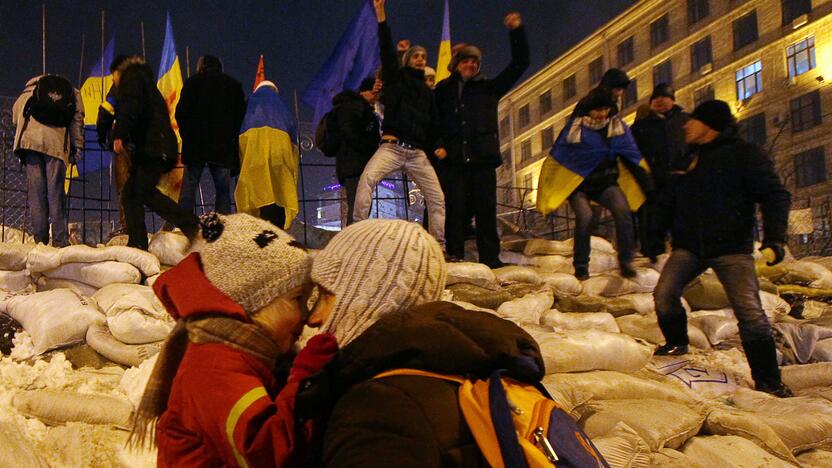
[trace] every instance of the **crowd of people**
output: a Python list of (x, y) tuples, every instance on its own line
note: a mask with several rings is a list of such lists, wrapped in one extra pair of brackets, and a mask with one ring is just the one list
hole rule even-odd
[[(156, 443), (159, 465), (298, 466), (373, 466), (396, 459), (404, 466), (484, 466), (482, 441), (474, 436), (458, 400), (458, 383), (425, 375), (379, 375), (396, 368), (486, 378), (496, 372), (533, 386), (539, 384), (544, 371), (537, 342), (516, 324), (438, 300), (446, 282), (446, 262), (462, 260), (467, 222), (475, 218), (479, 261), (493, 268), (502, 266), (496, 219), (496, 168), (501, 164), (496, 105), (529, 67), (529, 49), (519, 13), (505, 16), (513, 59), (494, 79), (481, 75), (482, 52), (473, 45), (456, 46), (446, 79), (434, 84), (425, 48), (402, 41), (395, 47), (382, 0), (374, 0), (382, 62), (379, 73), (335, 97), (326, 130), (338, 136), (334, 151), (337, 178), (346, 190), (349, 213), (345, 226), (315, 258), (283, 230), (291, 220), (291, 171), (281, 172), (297, 161), (291, 153), (269, 163), (268, 146), (242, 143), (241, 133), (266, 117), (273, 128), (288, 128), (283, 117), (262, 110), (278, 94), (273, 82), (261, 83), (247, 105), (240, 83), (224, 74), (216, 56), (201, 57), (197, 74), (185, 83), (177, 111), (185, 173), (179, 204), (161, 193), (155, 185), (177, 162), (178, 144), (164, 98), (157, 89), (150, 69), (139, 57), (119, 56), (111, 66), (115, 85), (100, 111), (100, 135), (113, 149), (128, 245), (146, 250), (145, 205), (182, 230), (193, 241), (191, 254), (155, 282), (153, 289), (177, 323), (159, 356), (137, 413), (131, 441)], [(711, 267), (725, 287), (739, 322), (741, 339), (757, 389), (782, 397), (792, 396), (780, 377), (770, 325), (762, 309), (752, 256), (756, 205), (761, 205), (764, 223), (763, 249), (770, 265), (783, 261), (790, 196), (763, 150), (741, 139), (727, 103), (707, 100), (687, 115), (676, 103), (673, 87), (660, 82), (630, 128), (619, 116), (618, 101), (630, 83), (625, 72), (613, 68), (578, 104), (556, 140), (541, 172), (538, 201), (544, 215), (568, 202), (576, 218), (573, 263), (577, 278), (589, 278), (590, 240), (597, 204), (608, 209), (614, 218), (621, 276), (635, 276), (632, 260), (637, 250), (653, 260), (665, 252), (668, 239), (673, 248), (654, 293), (659, 326), (667, 341), (655, 354), (680, 355), (688, 352), (686, 317), (680, 299), (684, 286)], [(53, 246), (68, 244), (62, 196), (65, 168), (82, 146), (83, 106), (75, 91), (47, 105), (39, 97), (62, 86), (33, 77), (15, 106), (16, 149), (26, 167), (35, 240), (48, 244), (51, 221)], [(428, 229), (402, 220), (369, 220), (371, 193), (383, 177), (400, 169), (410, 174), (427, 200)], [(216, 212), (198, 219), (194, 214), (194, 192), (206, 167), (217, 186)], [(241, 173), (237, 194), (241, 214), (230, 214), (230, 178)], [(298, 354), (293, 350), (304, 326), (320, 329)], [(264, 179), (260, 183), (242, 181), (247, 172)], [(377, 102), (384, 108), (382, 120), (375, 111)], [(271, 144), (285, 153), (286, 143)]]

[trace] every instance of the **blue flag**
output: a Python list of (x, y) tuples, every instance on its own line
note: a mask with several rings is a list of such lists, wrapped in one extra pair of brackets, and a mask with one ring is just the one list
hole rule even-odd
[(357, 89), (363, 79), (372, 74), (380, 64), (380, 55), (378, 37), (378, 25), (371, 0), (367, 0), (340, 39), (336, 47), (322, 67), (303, 92), (301, 98), (304, 103), (314, 109), (314, 123), (319, 122), (323, 115), (331, 109), (334, 96), (345, 89)]

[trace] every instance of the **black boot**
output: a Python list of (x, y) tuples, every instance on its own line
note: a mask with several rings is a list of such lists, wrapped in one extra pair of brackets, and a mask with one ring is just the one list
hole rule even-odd
[(790, 397), (794, 396), (792, 392), (786, 385), (782, 383), (780, 370), (777, 363), (776, 350), (773, 338), (769, 337), (767, 338), (743, 341), (743, 345), (745, 352), (751, 371), (752, 377), (755, 383), (755, 389), (782, 398)]
[(578, 280), (583, 281), (588, 279), (589, 275), (588, 266), (576, 266), (574, 267), (575, 271), (575, 276)]
[(659, 326), (666, 340), (666, 344), (661, 346), (655, 350), (654, 355), (680, 355), (687, 354), (689, 342), (687, 331), (687, 322), (685, 313), (666, 316), (662, 315), (657, 316)]

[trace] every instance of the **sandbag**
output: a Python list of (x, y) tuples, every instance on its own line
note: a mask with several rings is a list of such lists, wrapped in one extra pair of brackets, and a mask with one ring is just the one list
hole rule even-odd
[(832, 451), (816, 450), (811, 450), (798, 455), (797, 458), (798, 462), (804, 467), (810, 468), (819, 468), (832, 466)]
[(583, 293), (590, 296), (613, 297), (643, 292), (637, 283), (629, 279), (624, 278), (620, 276), (611, 274), (605, 274), (591, 277), (583, 282)]
[[(615, 318), (621, 332), (630, 336), (642, 339), (650, 343), (657, 344), (665, 344), (665, 338), (658, 325), (656, 314), (643, 315), (632, 314)], [(707, 338), (702, 331), (690, 323), (687, 324), (689, 342), (691, 346), (702, 349), (710, 349), (710, 344)]]
[(69, 422), (81, 422), (91, 424), (104, 424), (124, 428), (129, 428), (132, 408), (126, 401), (108, 396), (42, 389), (18, 392), (12, 399), (12, 403), (15, 408), (27, 417), (34, 417), (49, 425), (57, 425)]
[(186, 236), (180, 232), (160, 231), (151, 236), (149, 244), (148, 250), (152, 255), (156, 256), (163, 265), (177, 265), (186, 255), (190, 247), (190, 243)]
[(144, 360), (158, 353), (164, 342), (160, 342), (137, 345), (132, 345), (123, 343), (114, 338), (107, 327), (106, 323), (96, 323), (89, 327), (86, 336), (87, 343), (98, 353), (116, 363), (131, 367), (139, 366)]
[(14, 420), (10, 419), (0, 419), (0, 458), (0, 466), (5, 467), (47, 468), (49, 465), (39, 454), (34, 446), (28, 441), (24, 435), (24, 429), (16, 424)]
[(106, 246), (126, 246), (129, 241), (129, 236), (125, 234), (114, 236), (109, 239)]
[(683, 454), (701, 464), (710, 467), (742, 467), (791, 468), (795, 466), (768, 453), (752, 441), (736, 436), (697, 436), (688, 441), (681, 450)]
[(832, 362), (832, 339), (827, 339), (820, 341), (816, 345), (812, 357), (814, 360), (822, 362)]
[(567, 295), (561, 296), (557, 296), (556, 307), (559, 310), (565, 312), (603, 312), (605, 309), (604, 299), (599, 297), (581, 294), (577, 296), (571, 296)]
[(650, 466), (657, 468), (709, 468), (704, 465), (699, 463), (682, 453), (676, 450), (664, 448), (650, 454)]
[(754, 385), (750, 375), (750, 370), (743, 354), (739, 349), (734, 348), (727, 351), (712, 351), (705, 354), (691, 353), (681, 356), (654, 356), (647, 367), (651, 371), (661, 376), (660, 380), (685, 391), (698, 400), (709, 400), (735, 393), (739, 387), (750, 387)]
[(145, 279), (144, 284), (149, 287), (152, 287), (160, 275), (158, 274), (156, 275), (150, 276)]
[(124, 246), (111, 246), (100, 248), (94, 248), (84, 245), (74, 245), (61, 249), (61, 264), (80, 263), (98, 263), (108, 261), (113, 261), (130, 264), (137, 268), (145, 276), (151, 276), (160, 273), (160, 262), (155, 256), (150, 253), (143, 250)]
[(496, 286), (497, 280), (492, 270), (485, 265), (480, 263), (466, 262), (447, 263), (447, 277), (446, 284), (448, 286), (459, 283), (466, 283), (492, 289)]
[(650, 464), (650, 449), (634, 429), (622, 422), (618, 422), (610, 432), (600, 437), (593, 438), (592, 442), (607, 462), (611, 468), (649, 468)]
[(510, 251), (504, 250), (499, 253), (499, 258), (502, 262), (506, 264), (517, 265), (522, 265), (531, 266), (535, 265), (535, 257), (527, 256), (520, 252)]
[(596, 330), (581, 330), (577, 331), (538, 333), (531, 333), (539, 345), (545, 364), (546, 373), (577, 372), (595, 370), (614, 370), (622, 372), (634, 372), (644, 367), (652, 355), (653, 347), (643, 342), (621, 334), (604, 332)]
[(774, 430), (753, 414), (736, 408), (722, 405), (717, 405), (712, 408), (708, 414), (704, 426), (704, 431), (710, 434), (725, 436), (738, 436), (751, 441), (769, 453), (783, 460), (792, 461), (793, 457), (791, 451), (783, 442)]
[(58, 347), (82, 341), (90, 325), (104, 320), (104, 316), (99, 312), (95, 304), (67, 289), (58, 289), (53, 291), (41, 292), (24, 296), (17, 296), (4, 300), (1, 307), (5, 308), (5, 312), (19, 322), (32, 338), (35, 354), (39, 354)]
[(534, 239), (518, 238), (517, 239), (507, 238), (503, 236), (500, 243), (501, 251), (506, 251), (523, 253), (527, 244)]
[(588, 268), (591, 274), (599, 274), (611, 272), (614, 270), (618, 269), (619, 265), (617, 257), (615, 253), (597, 252), (593, 252), (590, 257)]
[(690, 322), (704, 332), (711, 345), (715, 345), (735, 336), (739, 333), (738, 322), (734, 319), (714, 315), (691, 318)]
[(604, 301), (606, 311), (616, 317), (632, 314), (646, 315), (653, 314), (655, 310), (653, 295), (648, 293), (640, 293), (636, 294), (630, 294), (607, 299)]
[(164, 340), (176, 324), (159, 301), (151, 288), (147, 286), (127, 284), (112, 284), (103, 288), (96, 293), (93, 298), (107, 318), (107, 323), (111, 334), (122, 343), (131, 344), (142, 344), (156, 342)]
[(505, 302), (520, 298), (528, 294), (539, 291), (541, 287), (537, 285), (518, 283), (500, 287), (496, 290), (492, 290), (474, 285), (463, 283), (448, 286), (453, 293), (453, 299), (468, 302), (477, 306), (492, 310), (496, 310), (499, 306)]
[(532, 262), (537, 270), (542, 273), (561, 273), (574, 274), (574, 268), (572, 264), (572, 259), (568, 257), (556, 255), (547, 255), (541, 256), (533, 257)]
[(107, 261), (99, 263), (72, 263), (64, 264), (52, 270), (47, 270), (44, 274), (49, 277), (74, 280), (85, 283), (97, 288), (102, 288), (107, 285), (115, 283), (140, 284), (141, 280), (141, 273), (136, 267), (130, 264), (126, 263), (111, 261)]
[(543, 381), (546, 388), (561, 392), (573, 391), (592, 395), (595, 400), (632, 400), (651, 399), (676, 402), (691, 407), (698, 407), (698, 401), (687, 393), (675, 387), (656, 380), (638, 377), (634, 375), (615, 371), (598, 370), (589, 372), (562, 373), (546, 375)]
[(823, 327), (808, 323), (802, 322), (793, 323), (785, 322), (779, 322), (772, 325), (782, 336), (797, 363), (804, 364), (811, 360), (824, 361), (828, 361), (832, 360), (832, 355), (826, 356), (824, 350), (823, 341), (832, 338), (832, 328)]
[(541, 323), (541, 315), (552, 307), (554, 300), (552, 292), (548, 290), (545, 290), (540, 292), (529, 294), (521, 298), (506, 302), (500, 305), (496, 312), (497, 315), (518, 324), (522, 324), (526, 323), (537, 324)]
[(694, 310), (705, 310), (720, 309), (730, 307), (730, 302), (721, 283), (715, 274), (711, 273), (706, 273), (701, 275), (690, 283), (684, 291), (683, 296)]
[(651, 293), (654, 291), (659, 279), (660, 275), (656, 270), (645, 268), (638, 268), (636, 271), (636, 276), (630, 280), (639, 285), (639, 292), (644, 293)]
[(539, 277), (544, 284), (549, 287), (558, 295), (569, 295), (576, 296), (581, 294), (583, 288), (581, 282), (573, 275), (565, 273), (540, 273)]
[(548, 255), (571, 256), (573, 252), (573, 247), (571, 242), (567, 241), (536, 239), (531, 239), (526, 242), (523, 252), (524, 254), (529, 256), (536, 255)]
[(56, 268), (61, 265), (61, 254), (60, 249), (42, 244), (38, 244), (31, 249), (26, 259), (26, 268), (31, 274), (35, 273), (39, 273)]
[(484, 312), (490, 313), (496, 315), (496, 311), (476, 306), (476, 305), (463, 301), (447, 301), (458, 305), (466, 310)]
[(25, 270), (14, 271), (0, 270), (0, 290), (12, 292), (24, 289), (32, 285), (32, 282), (30, 277)]
[(592, 393), (577, 389), (560, 383), (560, 377), (568, 374), (551, 374), (544, 376), (541, 383), (559, 407), (572, 416), (576, 420), (580, 418), (580, 413), (579, 409), (593, 398)]
[(618, 422), (623, 422), (636, 431), (653, 452), (665, 447), (676, 449), (682, 446), (687, 440), (697, 434), (705, 419), (703, 414), (679, 403), (651, 399), (590, 401), (585, 407), (584, 413), (579, 423), (589, 437), (593, 439), (609, 434)]
[(761, 290), (760, 293), (760, 297), (763, 309), (769, 319), (771, 320), (784, 315), (788, 315), (791, 309), (790, 305), (782, 298), (777, 295)]
[(32, 245), (36, 245), (33, 236), (29, 233), (23, 230), (10, 226), (0, 225), (0, 242), (7, 243), (24, 243)]
[(619, 333), (619, 328), (613, 316), (608, 313), (563, 313), (555, 309), (544, 311), (540, 320), (541, 325), (549, 326), (561, 331), (570, 330), (584, 330), (593, 329), (613, 333)]
[(497, 280), (501, 283), (509, 283), (514, 282), (534, 284), (540, 284), (542, 281), (540, 275), (533, 269), (529, 267), (517, 266), (506, 266), (493, 270), (493, 272)]
[(804, 388), (826, 386), (832, 386), (832, 363), (827, 362), (809, 364), (784, 366), (781, 369), (781, 377), (783, 382), (790, 388), (794, 390), (799, 390)]
[(49, 291), (57, 289), (69, 289), (81, 296), (92, 297), (99, 289), (81, 282), (68, 279), (52, 278), (45, 276), (41, 276), (37, 282), (37, 292)]
[(17, 271), (26, 269), (26, 260), (30, 251), (35, 247), (35, 245), (16, 242), (0, 242), (0, 270)]
[[(614, 247), (611, 242), (601, 237), (595, 236), (591, 236), (590, 241), (590, 245), (592, 254), (599, 253), (603, 253), (615, 255), (616, 251)], [(564, 241), (569, 248), (572, 249), (575, 239), (571, 238)]]
[(142, 362), (137, 366), (131, 367), (124, 372), (119, 382), (118, 389), (127, 396), (128, 400), (135, 410), (139, 407), (145, 388), (149, 380), (159, 355), (155, 354)]
[(832, 288), (832, 271), (822, 265), (817, 263), (797, 260), (793, 262), (782, 263), (785, 274), (778, 279), (775, 283), (786, 284), (796, 284), (806, 286), (817, 289), (827, 289)]

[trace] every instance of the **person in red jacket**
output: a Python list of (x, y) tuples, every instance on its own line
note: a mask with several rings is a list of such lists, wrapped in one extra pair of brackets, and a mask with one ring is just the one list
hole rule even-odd
[(178, 265), (160, 276), (153, 287), (156, 294), (177, 323), (161, 351), (135, 417), (130, 443), (137, 445), (155, 442), (158, 448), (158, 466), (288, 466), (301, 464), (311, 436), (312, 422), (296, 425), (293, 413), (295, 394), (302, 379), (318, 371), (338, 350), (332, 335), (317, 335), (297, 357), (287, 379), (280, 379), (274, 371), (287, 357), (309, 315), (306, 305), (310, 284), (311, 258), (304, 248), (283, 231), (263, 220), (244, 214), (225, 216), (212, 213), (201, 220), (202, 242)]

